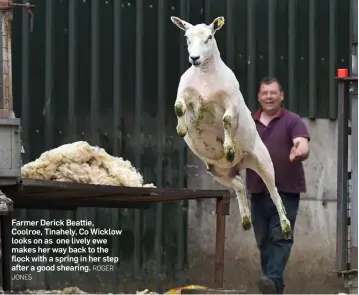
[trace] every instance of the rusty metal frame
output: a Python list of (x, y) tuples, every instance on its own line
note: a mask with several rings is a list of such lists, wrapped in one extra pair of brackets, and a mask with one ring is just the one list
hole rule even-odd
[(339, 271), (347, 270), (347, 247), (348, 225), (348, 218), (347, 214), (348, 202), (348, 143), (349, 129), (348, 125), (349, 119), (349, 104), (347, 88), (348, 81), (347, 78), (342, 78), (338, 80), (338, 144), (337, 157), (338, 161), (337, 166), (337, 225), (336, 268)]
[(5, 11), (11, 9), (13, 6), (13, 1), (11, 0), (0, 0), (0, 11)]
[(0, 117), (11, 117), (13, 109), (12, 84), (11, 49), (11, 37), (12, 5), (12, 1), (0, 0), (1, 26), (1, 65), (1, 71), (2, 75), (1, 80), (2, 87), (1, 91), (2, 91), (0, 98)]
[[(348, 171), (348, 138), (350, 133), (348, 124), (350, 119), (349, 108), (349, 89), (350, 85), (357, 85), (358, 77), (338, 77), (338, 117), (338, 152), (337, 183), (337, 232), (336, 255), (336, 271), (340, 274), (350, 269), (350, 259), (348, 251), (348, 228), (351, 224), (351, 219), (348, 215), (348, 187), (349, 179), (351, 174)], [(357, 196), (352, 196), (352, 198), (357, 198)], [(356, 230), (358, 225), (354, 225)], [(357, 212), (357, 210), (353, 210), (353, 212)], [(353, 255), (357, 256), (357, 252)]]
[(0, 117), (11, 118), (13, 111), (13, 103), (12, 80), (12, 47), (11, 49), (12, 37), (11, 35), (12, 31), (12, 23), (13, 15), (12, 8), (16, 6), (23, 7), (27, 9), (31, 17), (31, 22), (33, 15), (31, 9), (34, 5), (27, 3), (16, 3), (11, 0), (0, 0), (1, 28), (1, 56), (0, 60), (1, 66), (1, 78), (2, 92), (0, 96)]
[[(70, 208), (74, 210), (80, 207), (96, 207), (119, 208), (138, 207), (143, 208), (144, 205), (156, 203), (170, 202), (184, 200), (209, 199), (216, 198), (216, 223), (215, 256), (213, 283), (215, 288), (223, 288), (224, 274), (225, 227), (226, 215), (229, 215), (230, 201), (230, 194), (228, 190), (201, 190), (187, 189), (153, 188), (122, 187), (60, 182), (44, 180), (22, 179), (17, 185), (0, 187), (4, 194), (12, 200), (14, 209), (46, 209), (67, 210)], [(11, 214), (0, 216), (1, 224), (1, 239), (6, 242), (1, 244), (2, 254), (2, 272), (3, 288), (4, 292), (11, 292), (11, 250), (12, 252), (11, 239)], [(66, 207), (62, 206), (66, 203)]]

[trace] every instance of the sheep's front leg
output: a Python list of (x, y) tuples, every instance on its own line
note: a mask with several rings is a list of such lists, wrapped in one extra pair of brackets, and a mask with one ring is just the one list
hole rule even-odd
[(235, 156), (235, 148), (233, 142), (233, 124), (234, 120), (237, 116), (238, 115), (237, 108), (233, 106), (229, 106), (231, 107), (227, 108), (223, 116), (224, 136), (224, 142), (223, 144), (225, 156), (227, 160), (231, 162), (234, 160)]
[(184, 99), (180, 96), (179, 95), (175, 103), (174, 108), (175, 113), (178, 119), (178, 122), (176, 130), (177, 130), (177, 134), (181, 137), (182, 137), (186, 136), (187, 132), (187, 128), (185, 122), (186, 105)]

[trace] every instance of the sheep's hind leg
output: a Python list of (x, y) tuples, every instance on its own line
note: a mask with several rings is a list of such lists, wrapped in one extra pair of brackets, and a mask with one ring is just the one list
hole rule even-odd
[(212, 165), (206, 163), (207, 171), (211, 174), (214, 179), (223, 185), (230, 188), (234, 189), (237, 198), (241, 219), (243, 229), (246, 231), (250, 229), (252, 224), (251, 217), (251, 213), (248, 202), (247, 197), (247, 192), (246, 188), (245, 183), (241, 176), (236, 174), (235, 169), (230, 169), (229, 171), (219, 170)]
[(251, 219), (251, 212), (249, 204), (248, 194), (246, 184), (244, 179), (242, 175), (241, 176), (241, 171), (244, 171), (243, 166), (246, 162), (248, 153), (244, 152), (242, 155), (243, 157), (240, 162), (236, 165), (236, 175), (235, 179), (237, 183), (237, 184), (240, 188), (241, 192), (244, 192), (241, 194), (237, 195), (238, 200), (241, 196), (241, 198), (245, 212), (245, 217), (247, 217), (247, 220), (242, 220), (242, 224), (245, 229), (245, 224), (248, 224), (248, 231), (251, 227), (252, 222)]
[(292, 231), (290, 223), (286, 215), (286, 211), (281, 198), (275, 185), (275, 179), (274, 168), (268, 151), (262, 142), (256, 146), (254, 153), (248, 156), (246, 163), (246, 168), (253, 170), (261, 177), (267, 188), (271, 198), (275, 205), (280, 218), (282, 234), (285, 239), (291, 239)]
[(252, 224), (251, 217), (251, 213), (248, 202), (246, 184), (245, 186), (245, 182), (243, 179), (240, 175), (237, 175), (232, 181), (234, 185), (237, 189), (235, 190), (238, 202), (242, 206), (243, 210), (243, 213), (241, 214), (242, 218), (242, 226), (244, 230), (248, 230), (250, 229)]
[(180, 99), (177, 99), (174, 106), (174, 110), (176, 115), (178, 119), (178, 123), (176, 128), (177, 134), (181, 137), (182, 137), (186, 136), (187, 132), (187, 128), (185, 122), (186, 105), (184, 101), (185, 100), (178, 98)]

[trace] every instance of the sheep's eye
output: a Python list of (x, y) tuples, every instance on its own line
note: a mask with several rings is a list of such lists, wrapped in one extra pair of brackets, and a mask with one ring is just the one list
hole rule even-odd
[(189, 45), (190, 43), (190, 41), (188, 37), (186, 35), (186, 40)]
[(206, 43), (208, 43), (209, 40), (213, 38), (213, 37), (214, 36), (210, 35), (205, 42)]

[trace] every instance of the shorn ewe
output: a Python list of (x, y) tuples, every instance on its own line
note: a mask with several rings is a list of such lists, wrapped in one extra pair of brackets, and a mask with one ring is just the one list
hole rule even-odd
[(224, 17), (217, 17), (210, 25), (202, 24), (193, 25), (177, 17), (171, 17), (172, 22), (181, 29), (185, 31), (189, 60), (192, 66), (181, 76), (174, 108), (178, 121), (177, 132), (185, 141), (193, 153), (206, 163), (208, 172), (220, 183), (225, 186), (234, 189), (237, 197), (243, 228), (248, 231), (251, 227), (251, 214), (247, 199), (245, 182), (240, 175), (241, 170), (247, 168), (254, 170), (263, 180), (277, 209), (281, 222), (282, 235), (287, 239), (291, 236), (291, 227), (279, 194), (275, 185), (275, 179), (274, 170), (270, 154), (258, 134), (251, 113), (247, 107), (239, 88), (239, 84), (232, 70), (228, 68), (221, 58), (214, 35), (224, 24)]

